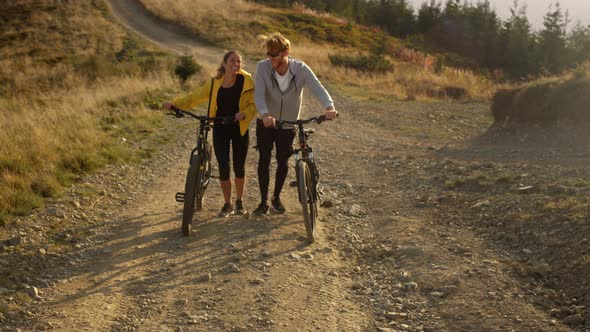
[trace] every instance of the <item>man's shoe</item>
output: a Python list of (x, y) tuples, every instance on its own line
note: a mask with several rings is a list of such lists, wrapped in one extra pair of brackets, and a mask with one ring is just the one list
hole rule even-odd
[(243, 215), (247, 213), (247, 212), (243, 206), (243, 204), (242, 200), (236, 200), (235, 203), (235, 209), (234, 213), (237, 215)]
[(269, 213), (269, 209), (270, 209), (268, 202), (269, 201), (262, 201), (258, 206), (252, 213), (254, 215), (264, 215)]
[(280, 198), (276, 197), (278, 198), (273, 198), (271, 201), (271, 205), (274, 212), (281, 214), (283, 214), (286, 210), (280, 199)]
[(227, 203), (225, 203), (223, 207), (219, 213), (219, 217), (227, 217), (233, 213), (233, 208), (231, 204)]

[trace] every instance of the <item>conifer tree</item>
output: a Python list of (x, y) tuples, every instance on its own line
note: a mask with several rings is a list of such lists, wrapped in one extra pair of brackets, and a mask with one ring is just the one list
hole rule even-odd
[(586, 61), (590, 59), (590, 25), (584, 26), (579, 20), (573, 27), (571, 31), (568, 36), (567, 42), (567, 46), (570, 53), (570, 63), (575, 64), (580, 63)]
[(434, 0), (430, 0), (430, 2), (424, 2), (421, 6), (418, 12), (417, 17), (417, 23), (416, 31), (424, 35), (428, 39), (435, 39), (440, 36), (440, 32), (442, 21), (442, 4)]
[(536, 65), (533, 54), (535, 42), (532, 33), (532, 27), (526, 15), (526, 6), (520, 7), (518, 0), (515, 0), (510, 10), (511, 15), (503, 24), (500, 34), (500, 41), (499, 45), (503, 45), (502, 53), (498, 56), (500, 57), (499, 64), (500, 68), (504, 69), (509, 76), (516, 78), (522, 78), (533, 72)]
[(549, 11), (545, 14), (543, 22), (543, 28), (539, 33), (538, 53), (537, 54), (541, 68), (545, 71), (552, 74), (556, 74), (562, 71), (567, 66), (567, 53), (566, 46), (567, 34), (566, 30), (568, 23), (568, 14), (563, 12), (559, 2), (549, 6)]

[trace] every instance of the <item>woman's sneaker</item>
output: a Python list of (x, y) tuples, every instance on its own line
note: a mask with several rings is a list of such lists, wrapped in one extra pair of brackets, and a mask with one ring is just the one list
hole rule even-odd
[(233, 213), (233, 208), (231, 204), (227, 203), (226, 202), (219, 213), (219, 217), (227, 217)]
[(269, 213), (270, 205), (269, 207), (268, 201), (262, 201), (258, 206), (252, 213), (254, 215), (264, 215)]
[(242, 200), (236, 200), (235, 203), (235, 209), (234, 213), (237, 215), (244, 215), (248, 212), (244, 209)]
[(281, 214), (283, 214), (286, 210), (280, 199), (280, 198), (276, 197), (278, 198), (273, 198), (271, 201), (271, 205), (274, 212)]

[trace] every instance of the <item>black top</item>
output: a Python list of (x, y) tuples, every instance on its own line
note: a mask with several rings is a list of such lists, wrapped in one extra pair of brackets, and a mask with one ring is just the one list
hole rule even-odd
[(243, 88), (244, 82), (244, 75), (238, 74), (236, 78), (234, 85), (228, 88), (220, 87), (217, 97), (217, 111), (216, 116), (233, 116), (239, 112), (239, 102)]

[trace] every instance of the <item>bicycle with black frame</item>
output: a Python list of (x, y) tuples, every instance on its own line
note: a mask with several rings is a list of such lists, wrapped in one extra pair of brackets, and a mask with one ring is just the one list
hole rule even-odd
[(298, 140), (299, 148), (294, 150), (294, 159), (296, 174), (296, 186), (298, 189), (298, 198), (302, 208), (304, 223), (308, 240), (313, 243), (315, 239), (315, 232), (318, 215), (318, 202), (320, 202), (319, 180), (320, 176), (314, 157), (312, 147), (308, 145), (307, 141), (310, 135), (314, 131), (304, 129), (304, 125), (313, 122), (320, 124), (326, 120), (325, 116), (321, 115), (307, 119), (294, 121), (280, 120), (276, 120), (277, 127), (281, 128), (285, 125), (292, 125), (296, 126), (298, 133)]
[(189, 161), (189, 167), (187, 173), (184, 192), (178, 192), (175, 197), (176, 201), (184, 203), (182, 219), (182, 234), (186, 236), (190, 235), (193, 216), (195, 211), (201, 211), (205, 191), (210, 182), (211, 176), (211, 169), (212, 147), (208, 140), (209, 132), (215, 122), (221, 122), (234, 121), (234, 117), (212, 117), (201, 115), (197, 115), (191, 112), (172, 106), (171, 108), (177, 118), (187, 115), (199, 121), (197, 136), (196, 145), (192, 150)]

